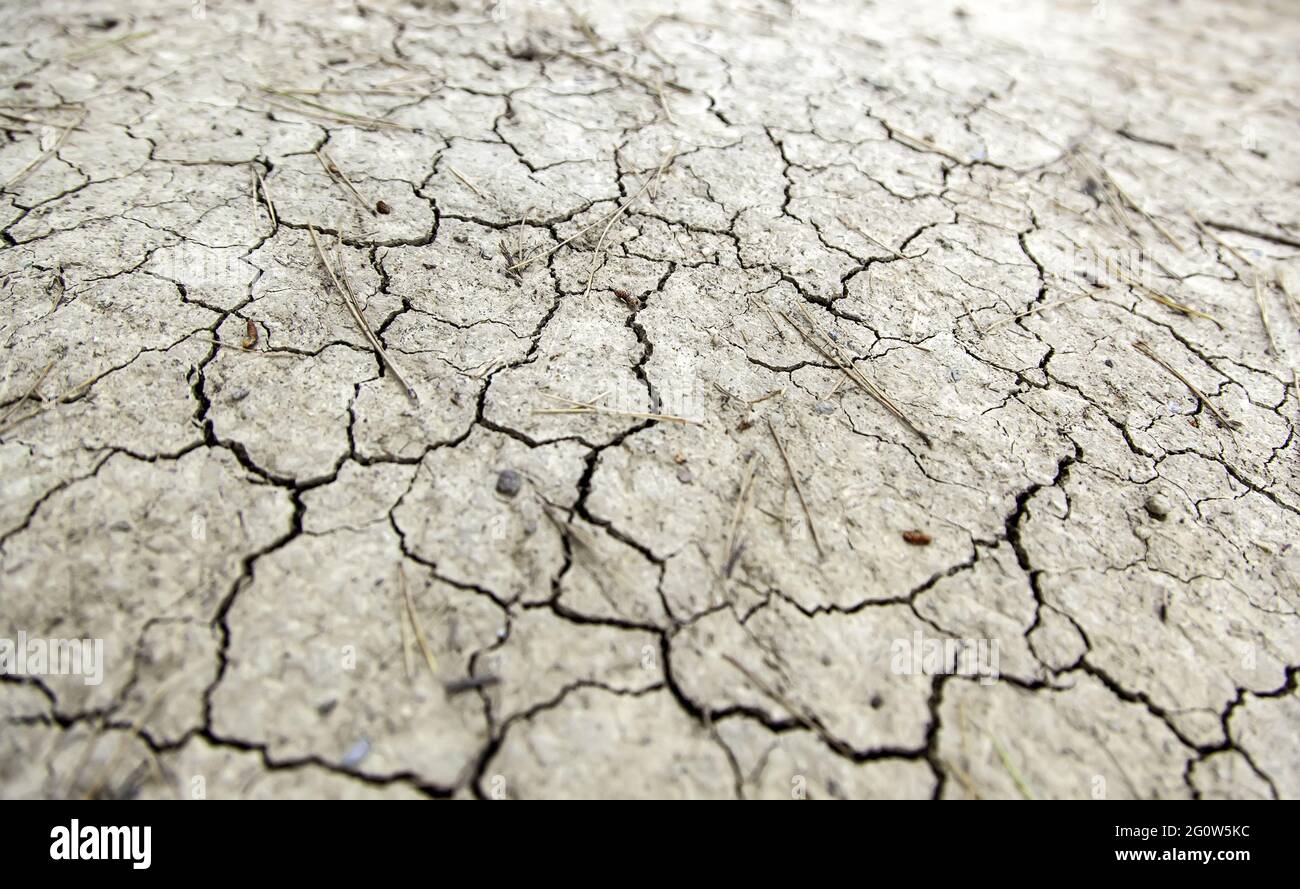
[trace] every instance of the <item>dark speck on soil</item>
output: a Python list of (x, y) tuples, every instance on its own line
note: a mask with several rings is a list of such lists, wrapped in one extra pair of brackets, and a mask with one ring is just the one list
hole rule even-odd
[(512, 469), (508, 469), (501, 472), (498, 477), (495, 488), (497, 493), (507, 497), (515, 497), (519, 492), (522, 485), (522, 478), (519, 472)]

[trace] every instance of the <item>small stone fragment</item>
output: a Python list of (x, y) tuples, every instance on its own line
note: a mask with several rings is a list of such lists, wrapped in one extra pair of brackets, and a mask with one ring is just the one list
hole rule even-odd
[(382, 215), (389, 215), (392, 211), (392, 207), (383, 200), (379, 200), (376, 205), (376, 211)]
[(341, 765), (345, 768), (351, 768), (360, 764), (370, 752), (371, 746), (369, 740), (363, 737), (356, 742), (344, 755), (341, 761)]
[(691, 484), (693, 481), (693, 474), (688, 466), (679, 466), (676, 474), (679, 481), (684, 484)]
[(1157, 494), (1147, 498), (1144, 503), (1144, 507), (1147, 513), (1153, 518), (1160, 521), (1165, 520), (1169, 515), (1171, 508), (1169, 501), (1161, 495)]
[(497, 480), (495, 489), (497, 493), (507, 497), (513, 497), (518, 494), (522, 486), (522, 478), (519, 472), (512, 469), (502, 470)]
[(828, 402), (818, 402), (814, 407), (814, 412), (821, 415), (829, 415), (834, 413), (836, 409), (834, 405)]

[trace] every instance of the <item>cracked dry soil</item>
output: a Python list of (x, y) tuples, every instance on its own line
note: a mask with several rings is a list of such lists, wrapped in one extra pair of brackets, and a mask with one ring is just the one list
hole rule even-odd
[[(61, 0), (0, 10), (3, 344), (0, 415), (0, 636), (103, 641), (102, 677), (10, 672), (0, 682), (0, 792), (9, 797), (1298, 797), (1300, 550), (1298, 462), (1300, 12), (1289, 2), (640, 3), (173, 1), (143, 6)], [(350, 314), (339, 287), (350, 288), (389, 365)], [(964, 645), (958, 664), (920, 658), (949, 639)]]

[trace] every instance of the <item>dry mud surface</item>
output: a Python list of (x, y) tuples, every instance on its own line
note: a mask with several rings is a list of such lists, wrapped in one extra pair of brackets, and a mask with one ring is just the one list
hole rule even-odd
[[(250, 797), (1296, 797), (1300, 792), (1298, 416), (1300, 12), (1288, 2), (643, 3), (278, 2), (60, 3), (4, 3), (1, 95), (0, 636), (103, 641), (102, 678), (10, 669), (0, 682), (0, 790), (5, 796)], [(349, 288), (388, 365), (349, 311), (339, 287)]]

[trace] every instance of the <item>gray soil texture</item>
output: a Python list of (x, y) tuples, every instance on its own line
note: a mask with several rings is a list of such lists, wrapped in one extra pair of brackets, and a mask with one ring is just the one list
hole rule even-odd
[(1293, 2), (1085, 0), (619, 2), (340, 0), (49, 1), (0, 7), (0, 794), (6, 797), (245, 798), (1286, 798), (1300, 797), (1300, 398), (1300, 7)]

